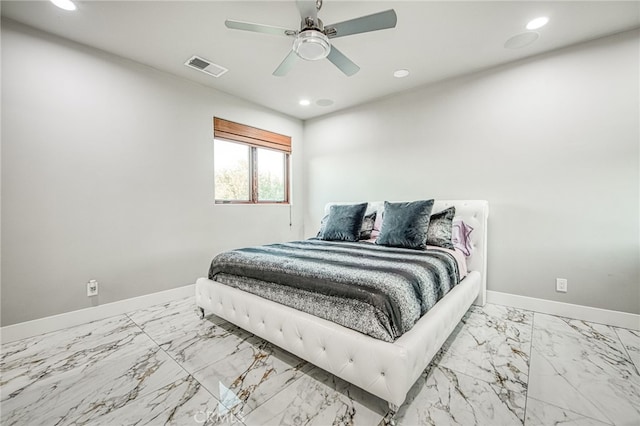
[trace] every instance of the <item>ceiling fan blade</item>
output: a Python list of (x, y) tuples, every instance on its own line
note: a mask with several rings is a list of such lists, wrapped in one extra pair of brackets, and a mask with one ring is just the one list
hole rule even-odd
[[(325, 26), (325, 29), (329, 38), (335, 38), (355, 34), (374, 31), (396, 27), (397, 16), (394, 10), (392, 9), (386, 11), (381, 12), (353, 19), (330, 25)], [(335, 29), (335, 34), (331, 31)]]
[(317, 9), (316, 0), (297, 0), (297, 6), (300, 13), (301, 19), (303, 20), (308, 17), (312, 18), (314, 22), (317, 22), (317, 14), (318, 10)]
[(297, 61), (298, 56), (292, 49), (289, 54), (285, 58), (278, 67), (273, 73), (274, 77), (275, 76), (281, 77), (286, 75)]
[(284, 36), (296, 35), (298, 31), (290, 30), (286, 28), (271, 26), (259, 24), (246, 22), (231, 20), (226, 20), (225, 25), (227, 28), (262, 33)]
[(330, 61), (343, 72), (346, 76), (352, 76), (360, 70), (360, 67), (353, 62), (337, 49), (333, 46), (331, 46), (331, 50), (327, 58)]

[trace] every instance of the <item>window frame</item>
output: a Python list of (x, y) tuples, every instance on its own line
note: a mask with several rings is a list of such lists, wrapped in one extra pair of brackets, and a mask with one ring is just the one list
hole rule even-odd
[[(291, 137), (219, 118), (214, 116), (214, 143), (218, 140), (242, 144), (249, 147), (249, 200), (220, 200), (216, 198), (215, 183), (215, 169), (214, 172), (214, 204), (282, 204), (286, 205), (290, 204), (290, 187)], [(276, 151), (284, 154), (284, 168), (283, 172), (284, 182), (284, 200), (280, 201), (268, 200), (260, 201), (258, 197), (258, 148)]]

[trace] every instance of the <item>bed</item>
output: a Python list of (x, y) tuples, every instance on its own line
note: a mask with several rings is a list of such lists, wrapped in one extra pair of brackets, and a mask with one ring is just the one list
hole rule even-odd
[[(414, 326), (392, 342), (377, 339), (335, 323), (207, 278), (199, 278), (196, 283), (196, 304), (203, 318), (205, 314), (214, 314), (387, 401), (389, 405), (391, 420), (399, 407), (404, 401), (409, 390), (430, 362), (472, 304), (484, 305), (486, 300), (487, 234), (488, 202), (481, 200), (436, 200), (433, 206), (433, 212), (438, 212), (452, 206), (456, 207), (456, 218), (460, 219), (473, 228), (469, 238), (473, 249), (466, 259), (468, 274), (417, 321)], [(368, 210), (382, 211), (384, 202), (370, 202)], [(329, 203), (324, 210), (329, 211), (330, 205), (343, 203)]]

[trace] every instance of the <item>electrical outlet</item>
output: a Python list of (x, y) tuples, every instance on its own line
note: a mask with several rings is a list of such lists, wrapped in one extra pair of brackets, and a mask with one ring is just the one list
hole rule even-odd
[(568, 284), (568, 283), (567, 279), (561, 278), (557, 278), (556, 281), (556, 291), (559, 292), (567, 292)]
[(87, 296), (89, 297), (98, 295), (98, 284), (97, 280), (90, 280), (87, 284)]

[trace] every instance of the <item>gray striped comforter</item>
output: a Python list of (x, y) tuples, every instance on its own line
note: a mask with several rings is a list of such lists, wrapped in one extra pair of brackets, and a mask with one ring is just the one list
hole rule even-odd
[(459, 273), (455, 259), (448, 253), (437, 250), (414, 250), (381, 246), (363, 242), (351, 243), (311, 239), (309, 240), (239, 249), (220, 254), (213, 259), (209, 272), (210, 279), (223, 283), (342, 325), (379, 339), (392, 342), (412, 327), (422, 315), (459, 282)]

